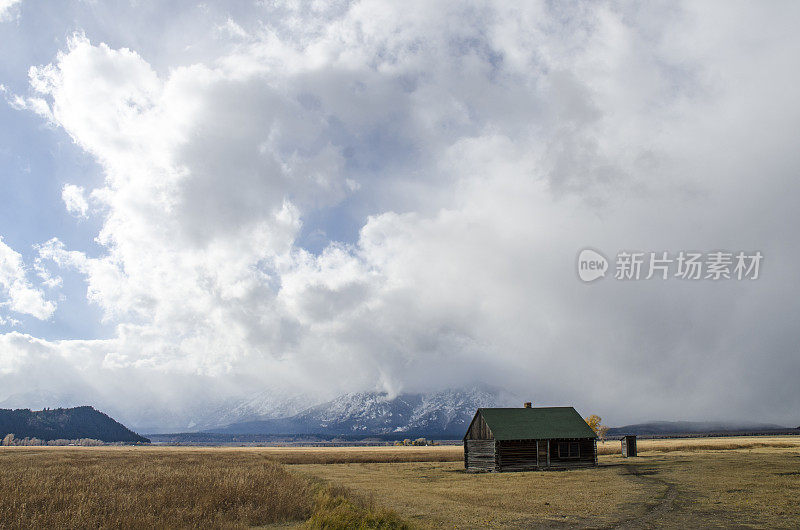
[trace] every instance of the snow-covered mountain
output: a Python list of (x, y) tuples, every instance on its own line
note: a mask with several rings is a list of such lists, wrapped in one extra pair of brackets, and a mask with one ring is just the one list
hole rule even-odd
[(219, 405), (213, 409), (197, 415), (188, 426), (188, 430), (194, 431), (210, 429), (233, 423), (259, 421), (291, 417), (313, 405), (318, 404), (320, 400), (304, 395), (287, 395), (268, 390), (259, 393), (245, 399), (228, 401)]
[(331, 401), (314, 406), (290, 417), (238, 422), (210, 431), (237, 434), (337, 434), (344, 435), (399, 434), (427, 436), (462, 435), (477, 408), (496, 406), (519, 406), (518, 399), (506, 392), (484, 387), (462, 388), (430, 393), (407, 393), (391, 397), (385, 393), (375, 392), (362, 392), (343, 395)]
[(188, 403), (174, 403), (170, 406), (148, 402), (122, 406), (107, 397), (94, 395), (80, 399), (68, 394), (58, 394), (37, 389), (5, 397), (0, 403), (0, 408), (30, 408), (35, 409), (91, 405), (103, 408), (138, 432), (147, 433), (190, 432), (211, 432), (237, 434), (297, 434), (348, 435), (397, 434), (426, 436), (437, 435), (461, 436), (477, 408), (489, 406), (521, 406), (521, 400), (497, 389), (477, 386), (429, 393), (406, 393), (394, 396), (379, 392), (361, 392), (342, 395), (328, 402), (306, 395), (288, 394), (272, 388), (245, 398), (206, 399)]

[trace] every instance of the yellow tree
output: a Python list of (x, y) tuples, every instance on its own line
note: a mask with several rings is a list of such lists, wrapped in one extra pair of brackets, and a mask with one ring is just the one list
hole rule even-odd
[(602, 419), (598, 415), (592, 414), (588, 418), (584, 419), (589, 426), (597, 435), (601, 440), (604, 440), (608, 430), (607, 426), (601, 424)]

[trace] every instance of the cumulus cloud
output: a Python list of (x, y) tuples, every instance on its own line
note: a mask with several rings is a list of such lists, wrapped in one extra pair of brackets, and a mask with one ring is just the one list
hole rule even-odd
[[(100, 396), (124, 376), (147, 382), (153, 401), (172, 399), (174, 388), (215, 385), (221, 395), (280, 387), (331, 395), (352, 389), (426, 390), (483, 380), (545, 403), (574, 403), (584, 410), (608, 411), (609, 420), (747, 415), (785, 422), (800, 404), (795, 385), (798, 362), (791, 331), (796, 297), (785, 295), (798, 257), (794, 207), (798, 110), (791, 87), (797, 85), (792, 17), (740, 5), (721, 21), (707, 5), (621, 6), (599, 3), (569, 7), (567, 14), (546, 3), (465, 5), (421, 3), (413, 6), (367, 1), (331, 8), (270, 6), (257, 32), (230, 18), (222, 24), (238, 43), (227, 54), (194, 64), (157, 69), (140, 53), (74, 36), (51, 64), (30, 68), (31, 100), (102, 166), (106, 182), (90, 194), (104, 216), (97, 255), (70, 249), (57, 238), (39, 246), (41, 264), (80, 272), (86, 279), (87, 297), (117, 329), (110, 341), (44, 342), (17, 334), (4, 362), (6, 381), (20, 381), (33, 358), (54, 356), (70, 367), (87, 358), (93, 372), (74, 377)], [(583, 286), (574, 275), (575, 253), (587, 245), (604, 250), (761, 249), (769, 263), (757, 283), (612, 282)], [(302, 247), (305, 234), (328, 234), (348, 225), (358, 227), (315, 250)], [(83, 189), (63, 188), (69, 211), (86, 215)], [(744, 27), (771, 27), (756, 41), (741, 42)]]
[(62, 199), (68, 212), (77, 217), (86, 218), (89, 206), (84, 194), (84, 187), (66, 183), (62, 189)]
[(45, 320), (51, 317), (56, 307), (55, 303), (46, 300), (43, 292), (33, 286), (27, 277), (27, 271), (24, 265), (21, 254), (17, 252), (7, 245), (0, 235), (0, 291), (3, 297), (0, 307), (5, 306), (15, 312), (30, 315), (41, 320)]
[(21, 0), (0, 0), (0, 22), (4, 22), (13, 18), (13, 14), (16, 8), (14, 7), (21, 3)]

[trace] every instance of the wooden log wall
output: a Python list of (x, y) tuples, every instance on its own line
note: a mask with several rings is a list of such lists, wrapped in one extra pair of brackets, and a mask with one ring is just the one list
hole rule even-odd
[(546, 441), (540, 443), (535, 440), (519, 440), (517, 441), (509, 441), (497, 442), (498, 462), (499, 469), (503, 471), (519, 471), (536, 470), (546, 464), (546, 453), (545, 460), (540, 463), (538, 458), (539, 454), (539, 446), (546, 448)]
[[(592, 439), (579, 439), (575, 440), (550, 440), (550, 467), (554, 469), (564, 469), (595, 466), (597, 463), (596, 440)], [(558, 443), (571, 442), (579, 442), (580, 458), (559, 458)]]
[[(521, 471), (551, 469), (565, 469), (585, 467), (590, 467), (596, 465), (596, 441), (591, 439), (577, 439), (573, 440), (532, 440), (500, 441), (496, 442), (498, 471)], [(558, 453), (558, 442), (579, 442), (580, 454), (579, 458), (559, 458)]]
[[(516, 440), (512, 441), (472, 440), (467, 439), (464, 443), (464, 463), (466, 471), (475, 472), (502, 471), (522, 471), (552, 469), (566, 469), (586, 467), (591, 467), (597, 465), (597, 456), (596, 441), (592, 439), (550, 440)], [(579, 458), (559, 458), (558, 444), (564, 442), (579, 443)]]
[(497, 463), (495, 449), (495, 442), (492, 440), (465, 440), (464, 444), (465, 458), (465, 470), (472, 472), (478, 472), (497, 471)]

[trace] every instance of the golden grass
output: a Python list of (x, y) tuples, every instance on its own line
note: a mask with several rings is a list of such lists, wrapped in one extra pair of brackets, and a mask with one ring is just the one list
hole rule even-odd
[(599, 444), (600, 468), (569, 471), (490, 474), (465, 474), (461, 446), (308, 448), (66, 447), (0, 447), (0, 528), (120, 528), (179, 527), (238, 528), (269, 525), (298, 525), (315, 528), (407, 528), (407, 521), (423, 527), (449, 528), (557, 526), (729, 526), (737, 524), (774, 527), (800, 527), (800, 437), (742, 437), (734, 438), (639, 440), (640, 458), (620, 458), (618, 441)]
[[(179, 454), (216, 454), (222, 451), (228, 453), (256, 454), (282, 464), (341, 463), (371, 463), (425, 462), (463, 461), (463, 445), (444, 445), (442, 446), (363, 446), (333, 447), (210, 447), (170, 446), (108, 446), (100, 448), (74, 447), (53, 447), (47, 446), (35, 447), (36, 451), (77, 452), (97, 450), (109, 452), (121, 451), (126, 452), (133, 450), (143, 454), (153, 453), (164, 454), (174, 453)], [(0, 447), (0, 451), (16, 451), (33, 449), (30, 447)]]
[(585, 469), (566, 472), (544, 472), (468, 474), (463, 472), (463, 464), (456, 462), (387, 464), (368, 463), (324, 465), (320, 464), (295, 466), (304, 472), (341, 484), (362, 495), (373, 495), (385, 505), (406, 519), (422, 527), (439, 528), (488, 528), (537, 527), (553, 523), (576, 525), (591, 522), (597, 525), (612, 524), (620, 519), (617, 515), (626, 502), (644, 503), (649, 493), (636, 484), (625, 480), (614, 469)]
[(290, 472), (266, 455), (256, 451), (214, 450), (165, 450), (149, 448), (68, 448), (1, 448), (0, 453), (0, 528), (186, 528), (190, 527), (237, 528), (306, 521), (307, 526), (321, 528), (404, 528), (405, 524), (393, 513), (337, 487)]
[(326, 447), (304, 448), (300, 447), (284, 448), (269, 447), (265, 448), (258, 448), (259, 452), (283, 464), (323, 464), (346, 463), (390, 463), (413, 462), (440, 462), (463, 461), (463, 445), (455, 446), (399, 446), (369, 447)]
[(331, 530), (336, 529), (347, 530), (386, 529), (409, 530), (413, 527), (399, 517), (397, 513), (384, 507), (376, 502), (374, 496), (364, 497), (354, 496), (350, 489), (343, 486), (326, 483), (317, 488), (314, 498), (314, 509), (310, 518), (304, 526), (311, 528)]
[[(637, 439), (637, 448), (640, 453), (684, 451), (726, 450), (761, 448), (800, 448), (800, 436), (769, 436), (749, 437), (741, 436), (736, 437), (684, 438), (662, 439)], [(621, 454), (620, 440), (598, 442), (598, 455)]]
[(466, 474), (461, 462), (397, 463), (393, 464), (361, 463), (330, 465), (310, 464), (291, 467), (337, 483), (345, 484), (358, 494), (374, 496), (405, 519), (428, 528), (515, 528), (560, 526), (589, 527), (620, 526), (627, 527), (715, 527), (748, 526), (778, 528), (800, 528), (800, 440), (774, 437), (736, 440), (658, 440), (638, 458), (623, 458), (618, 455), (601, 455), (599, 468), (554, 472)]
[(747, 526), (796, 529), (800, 524), (800, 439), (791, 437), (640, 440), (640, 458), (622, 458), (619, 454), (601, 455), (599, 468), (552, 472), (466, 474), (462, 462), (376, 463), (356, 463), (332, 465), (311, 464), (291, 467), (348, 487), (360, 495), (374, 495), (383, 504), (419, 526), (433, 528), (516, 528), (557, 526), (596, 527), (620, 525), (624, 527), (718, 527)]
[[(675, 513), (670, 518), (681, 526), (725, 527), (800, 528), (800, 450), (775, 447), (753, 447), (727, 451), (715, 449), (682, 453), (655, 453), (640, 459), (624, 459), (620, 457), (609, 457), (611, 461), (640, 460), (636, 465), (648, 480), (655, 480), (674, 485), (677, 492)], [(695, 525), (698, 520), (703, 525)]]

